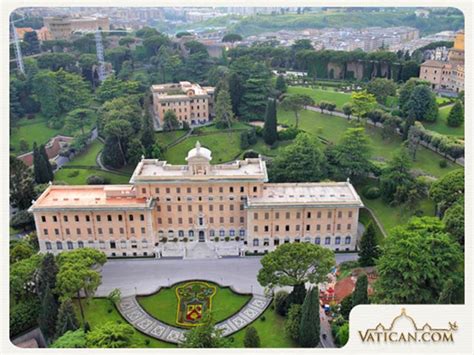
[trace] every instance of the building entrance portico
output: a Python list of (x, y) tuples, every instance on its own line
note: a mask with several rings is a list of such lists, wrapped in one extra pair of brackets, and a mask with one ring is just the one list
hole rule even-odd
[(207, 241), (205, 239), (205, 234), (203, 230), (202, 230), (200, 231), (199, 232), (198, 237), (199, 242), (203, 242)]

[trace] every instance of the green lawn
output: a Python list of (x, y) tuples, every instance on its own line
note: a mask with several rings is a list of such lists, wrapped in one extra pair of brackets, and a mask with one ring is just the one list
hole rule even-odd
[[(121, 170), (129, 175), (116, 174), (112, 172), (102, 171), (96, 164), (96, 157), (103, 148), (103, 143), (96, 139), (86, 150), (77, 156), (71, 161), (64, 165), (69, 168), (64, 168), (64, 167), (55, 173), (55, 180), (64, 182), (71, 185), (85, 185), (87, 182), (87, 178), (91, 175), (96, 175), (108, 179), (110, 184), (128, 184), (132, 172), (130, 167), (126, 167)], [(95, 167), (97, 168), (83, 168), (83, 166), (88, 166)]]
[[(285, 334), (284, 327), (284, 322), (285, 318), (279, 315), (270, 307), (263, 313), (264, 321), (260, 318), (251, 324), (257, 331), (260, 338), (261, 344), (260, 343), (261, 348), (286, 348), (299, 347)], [(245, 334), (245, 328), (230, 336), (234, 338), (234, 340), (231, 347), (244, 347), (243, 342)]]
[(439, 110), (438, 120), (434, 123), (428, 123), (424, 122), (423, 124), (425, 128), (445, 135), (454, 136), (458, 136), (463, 137), (465, 132), (464, 131), (464, 123), (459, 127), (452, 127), (448, 126), (447, 122), (447, 118), (451, 110), (452, 106), (448, 106), (442, 107)]
[[(61, 129), (53, 129), (48, 127), (45, 119), (41, 117), (39, 117), (29, 120), (25, 118), (20, 120), (17, 126), (11, 129), (10, 144), (12, 151), (16, 156), (32, 150), (35, 141), (38, 145), (48, 143), (49, 139), (61, 133)], [(20, 151), (19, 143), (23, 138), (28, 144), (28, 149), (24, 151)]]
[(110, 184), (129, 184), (130, 176), (116, 174), (111, 172), (103, 171), (99, 169), (82, 169), (84, 168), (65, 169), (64, 168), (55, 173), (55, 181), (61, 181), (66, 183), (70, 185), (87, 185), (87, 178), (91, 175), (96, 175), (108, 179)]
[(96, 166), (96, 160), (97, 156), (104, 146), (102, 142), (96, 139), (86, 150), (78, 155), (71, 161), (65, 165), (72, 166)]
[[(361, 222), (366, 228), (370, 222), (372, 223), (375, 228), (376, 233), (376, 237), (379, 243), (384, 239), (384, 235), (383, 233), (378, 226), (376, 222), (368, 210), (364, 208), (363, 208), (359, 210), (359, 222)], [(362, 195), (359, 191), (359, 194), (362, 198)]]
[[(111, 305), (110, 301), (104, 298), (92, 298), (84, 305), (85, 317), (92, 330), (99, 325), (101, 325), (108, 321), (128, 323), (118, 312), (115, 307)], [(133, 347), (140, 348), (172, 348), (177, 347), (173, 344), (170, 344), (145, 335), (136, 330), (133, 339)], [(75, 306), (78, 320), (81, 320), (79, 308), (77, 301), (75, 301)]]
[(351, 94), (333, 91), (334, 90), (328, 90), (309, 88), (298, 86), (292, 86), (288, 88), (288, 93), (293, 94), (304, 94), (309, 96), (313, 98), (316, 103), (318, 103), (321, 101), (327, 101), (335, 103), (338, 110), (341, 110), (343, 105), (350, 100)]
[[(356, 120), (349, 121), (344, 118), (312, 111), (305, 110), (300, 113), (300, 119), (299, 128), (300, 128), (314, 135), (319, 136), (334, 143), (338, 143), (347, 129), (355, 126)], [(394, 153), (401, 148), (402, 141), (401, 137), (397, 136), (384, 140), (381, 135), (381, 129), (370, 126), (366, 126), (366, 132), (369, 137), (369, 141), (373, 159), (386, 161), (390, 160)], [(412, 163), (412, 168), (421, 170), (425, 173), (437, 177), (439, 177), (458, 167), (458, 166), (450, 162), (446, 168), (440, 168), (439, 163), (443, 158), (439, 155), (421, 146), (418, 151), (416, 161)], [(278, 121), (280, 124), (295, 125), (294, 113), (278, 109)]]
[(185, 159), (189, 150), (195, 147), (196, 142), (199, 141), (203, 147), (209, 148), (212, 152), (212, 164), (218, 164), (228, 162), (233, 160), (241, 154), (240, 143), (240, 131), (229, 131), (220, 133), (197, 136), (192, 136), (180, 143), (166, 150), (164, 154), (164, 160), (171, 164), (184, 164), (186, 163)]
[(186, 134), (186, 131), (182, 130), (175, 130), (177, 131), (162, 132), (158, 132), (155, 134), (156, 140), (160, 146), (161, 147), (165, 148), (166, 147), (173, 142)]
[[(169, 288), (163, 288), (158, 292), (152, 295), (137, 297), (137, 300), (144, 309), (155, 318), (174, 326), (179, 326), (176, 322), (177, 318), (178, 302), (176, 294), (176, 287), (183, 284), (179, 284)], [(222, 288), (212, 283), (209, 283), (217, 287), (217, 291), (212, 300), (212, 309), (211, 309), (213, 320), (217, 322), (223, 321), (239, 311), (250, 299), (251, 295), (240, 295), (235, 293), (229, 288)]]
[[(360, 197), (362, 198), (364, 204), (373, 211), (384, 227), (387, 233), (389, 234), (391, 229), (396, 226), (406, 224), (416, 211), (414, 210), (410, 210), (397, 206), (392, 207), (383, 202), (381, 198), (370, 200), (364, 197), (361, 192), (365, 186), (376, 184), (372, 181), (369, 181), (356, 187)], [(424, 216), (434, 216), (435, 212), (435, 204), (431, 199), (427, 198), (420, 202), (420, 204), (417, 209), (422, 211)], [(363, 223), (365, 217), (363, 217), (361, 222)]]

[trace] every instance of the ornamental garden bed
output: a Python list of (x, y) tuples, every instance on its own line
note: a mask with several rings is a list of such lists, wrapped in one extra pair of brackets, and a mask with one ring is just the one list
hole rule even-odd
[(200, 324), (205, 312), (209, 311), (215, 323), (221, 322), (238, 312), (245, 306), (252, 296), (248, 294), (239, 294), (235, 292), (229, 287), (223, 287), (211, 282), (205, 281), (196, 280), (178, 283), (170, 287), (162, 288), (157, 292), (153, 294), (145, 296), (137, 296), (137, 301), (150, 315), (164, 323), (174, 326), (184, 328), (189, 328)]

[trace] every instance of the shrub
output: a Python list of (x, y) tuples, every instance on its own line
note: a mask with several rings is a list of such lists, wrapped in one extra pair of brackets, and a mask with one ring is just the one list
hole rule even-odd
[(188, 242), (188, 238), (186, 237), (184, 237), (183, 239), (183, 243), (184, 241), (185, 243)]
[(244, 347), (249, 348), (256, 348), (260, 347), (260, 338), (258, 334), (256, 329), (252, 326), (250, 326), (246, 328), (244, 339)]
[(219, 240), (219, 237), (215, 237), (214, 240), (216, 242), (220, 241)]
[(263, 314), (260, 318), (260, 319), (262, 322), (266, 320), (266, 318)]
[(301, 130), (298, 129), (294, 127), (290, 127), (290, 128), (285, 129), (278, 132), (278, 139), (281, 140), (291, 140), (295, 138)]
[(258, 137), (262, 137), (263, 135), (263, 127), (261, 127), (257, 126), (256, 128), (255, 126), (255, 132)]
[(284, 291), (278, 291), (275, 295), (274, 301), (275, 305), (275, 309), (277, 314), (284, 316), (287, 314), (288, 308), (288, 304), (287, 300), (289, 295), (288, 292)]
[[(145, 339), (145, 345), (148, 345), (146, 346), (150, 345), (150, 340), (149, 339)], [(189, 128), (189, 125), (188, 126)]]
[(110, 307), (107, 311), (109, 314), (113, 312), (113, 309), (111, 308)]
[(284, 330), (285, 328), (285, 333), (292, 339), (297, 342), (299, 337), (299, 331), (301, 319), (301, 305), (299, 304), (292, 304), (288, 311), (288, 316), (286, 320), (285, 321)]
[(446, 168), (447, 166), (448, 165), (446, 160), (443, 160), (439, 161), (439, 167), (442, 168)]
[(21, 139), (19, 143), (19, 145), (20, 151), (25, 152), (23, 151), (28, 151), (29, 149), (29, 145), (27, 141), (23, 139)]
[(381, 193), (380, 189), (377, 187), (373, 186), (366, 189), (364, 189), (363, 194), (365, 198), (372, 200), (380, 197)]
[(259, 153), (252, 150), (249, 150), (245, 152), (243, 156), (243, 159), (252, 158), (258, 158), (259, 154)]
[(226, 242), (230, 241), (230, 237), (228, 236), (227, 236), (224, 238)]
[(79, 171), (77, 170), (73, 170), (66, 175), (71, 178), (76, 177), (79, 175)]
[(32, 214), (26, 210), (22, 210), (18, 212), (11, 218), (10, 222), (10, 226), (15, 229), (25, 230), (25, 229), (34, 227), (34, 218)]
[(25, 331), (37, 326), (37, 320), (39, 313), (40, 305), (38, 300), (34, 299), (17, 303), (10, 308), (10, 336), (14, 336)]
[(86, 182), (89, 185), (101, 185), (110, 183), (110, 180), (101, 176), (93, 175), (91, 175), (87, 177)]

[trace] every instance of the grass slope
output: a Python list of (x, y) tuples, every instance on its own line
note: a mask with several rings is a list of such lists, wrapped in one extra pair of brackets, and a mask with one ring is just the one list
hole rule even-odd
[(450, 106), (441, 107), (439, 110), (439, 113), (437, 121), (433, 123), (428, 123), (424, 122), (423, 124), (425, 128), (445, 135), (463, 137), (465, 133), (464, 130), (464, 124), (458, 127), (450, 127), (447, 123), (447, 118), (452, 108), (451, 104)]
[(327, 101), (335, 103), (338, 110), (341, 110), (343, 105), (350, 100), (352, 94), (338, 92), (331, 90), (327, 90), (310, 88), (298, 86), (292, 86), (288, 88), (288, 93), (293, 94), (304, 94), (309, 96), (313, 98), (317, 105), (321, 101)]

